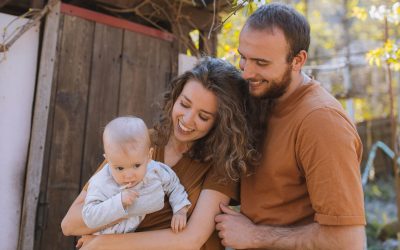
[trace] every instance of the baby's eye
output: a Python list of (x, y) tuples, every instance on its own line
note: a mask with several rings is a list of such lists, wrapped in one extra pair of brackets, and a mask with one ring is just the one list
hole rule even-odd
[(116, 167), (116, 168), (117, 171), (121, 171), (125, 169), (122, 167)]
[(140, 168), (141, 164), (138, 163), (134, 165), (134, 168)]

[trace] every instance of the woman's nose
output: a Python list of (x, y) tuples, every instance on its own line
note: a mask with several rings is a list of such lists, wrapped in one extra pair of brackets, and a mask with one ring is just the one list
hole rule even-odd
[(194, 118), (195, 116), (194, 112), (190, 111), (186, 113), (185, 113), (183, 117), (183, 122), (185, 126), (192, 126), (194, 122)]

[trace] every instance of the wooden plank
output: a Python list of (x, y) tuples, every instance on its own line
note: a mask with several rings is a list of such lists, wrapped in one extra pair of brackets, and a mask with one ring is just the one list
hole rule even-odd
[(44, 226), (40, 249), (74, 249), (74, 241), (72, 237), (64, 237), (61, 232), (60, 223), (68, 208), (76, 197), (80, 190), (79, 184), (84, 138), (85, 121), (90, 75), (90, 67), (93, 41), (94, 27), (94, 23), (74, 17), (64, 16), (63, 31), (59, 60), (58, 79), (53, 123), (54, 127), (51, 141), (51, 145), (49, 165), (49, 176), (47, 182), (47, 192), (46, 196), (47, 210), (45, 214), (47, 218), (47, 222)]
[(43, 231), (46, 226), (48, 216), (47, 215), (47, 203), (46, 199), (47, 189), (47, 182), (49, 174), (49, 165), (53, 131), (54, 125), (55, 102), (56, 96), (58, 78), (59, 64), (59, 59), (62, 37), (64, 22), (64, 15), (60, 14), (59, 26), (55, 61), (53, 77), (53, 83), (51, 93), (49, 109), (49, 113), (47, 125), (47, 134), (46, 138), (43, 165), (41, 182), (40, 187), (40, 191), (38, 200), (38, 204), (36, 216), (35, 234), (34, 249), (38, 250), (41, 249), (41, 240), (43, 235)]
[(162, 94), (165, 91), (170, 79), (171, 71), (171, 67), (170, 54), (172, 50), (172, 45), (168, 43), (157, 41), (153, 39), (151, 47), (155, 49), (148, 51), (151, 53), (147, 66), (152, 72), (157, 72), (157, 74), (152, 74), (148, 71), (148, 76), (146, 84), (146, 101), (147, 113), (149, 114), (147, 122), (148, 126), (152, 126), (158, 118), (160, 108), (162, 105)]
[(83, 18), (103, 24), (132, 31), (138, 33), (164, 40), (171, 41), (174, 39), (173, 34), (166, 32), (136, 23), (131, 22), (126, 20), (114, 17), (89, 10), (75, 6), (67, 4), (62, 4), (61, 9), (62, 13), (67, 13), (67, 14)]
[(159, 109), (154, 100), (159, 100), (169, 80), (171, 73), (171, 60), (170, 56), (172, 44), (168, 42), (162, 41), (127, 31), (125, 31), (123, 53), (119, 109), (118, 115), (134, 115), (143, 119), (150, 128), (153, 124), (153, 121), (157, 118), (156, 111)]
[(118, 108), (118, 101), (120, 80), (121, 68), (121, 59), (123, 35), (123, 30), (97, 23), (96, 22), (95, 36), (95, 40), (92, 62), (91, 80), (89, 102), (86, 127), (84, 155), (82, 169), (82, 174), (81, 183), (84, 184), (94, 172), (103, 159), (102, 134), (103, 127), (112, 119), (117, 116)]
[(25, 187), (19, 239), (19, 244), (18, 249), (23, 250), (33, 249), (34, 243), (36, 215), (40, 187), (44, 156), (45, 144), (49, 111), (49, 105), (53, 80), (54, 66), (56, 55), (56, 49), (59, 25), (60, 7), (60, 2), (53, 7), (52, 11), (48, 13), (46, 20), (41, 57), (35, 100), (31, 139), (30, 143), (26, 177), (26, 183)]
[(147, 63), (149, 56), (147, 50), (147, 46), (151, 47), (147, 43), (147, 37), (130, 31), (125, 31), (124, 40), (122, 60), (121, 83), (118, 113), (118, 115), (134, 115), (144, 119), (146, 115), (146, 78), (150, 76), (148, 74)]

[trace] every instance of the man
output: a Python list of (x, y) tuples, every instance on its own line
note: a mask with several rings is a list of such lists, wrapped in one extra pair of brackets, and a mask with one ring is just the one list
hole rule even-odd
[(310, 40), (310, 29), (307, 20), (291, 7), (281, 4), (271, 4), (261, 7), (249, 17), (240, 34), (238, 51), (241, 56), (240, 67), (243, 72), (243, 77), (249, 81), (249, 90), (254, 99), (269, 100), (274, 103), (270, 112), (261, 115), (268, 117), (262, 143), (262, 161), (250, 175), (243, 176), (241, 180), (241, 214), (221, 205), (221, 209), (224, 213), (215, 218), (223, 245), (237, 249), (263, 248), (268, 249), (363, 249), (365, 240), (364, 226), (365, 222), (363, 198), (359, 167), (362, 153), (362, 145), (356, 129), (338, 102), (317, 83), (301, 72), (301, 68), (305, 64)]

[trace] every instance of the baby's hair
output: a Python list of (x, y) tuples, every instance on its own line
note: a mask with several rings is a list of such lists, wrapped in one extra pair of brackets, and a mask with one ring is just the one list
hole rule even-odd
[(143, 120), (137, 117), (131, 116), (122, 116), (114, 119), (107, 124), (104, 129), (103, 137), (103, 141), (107, 141), (109, 143), (114, 146), (120, 146), (124, 152), (129, 152), (130, 150), (134, 150), (139, 146), (149, 148), (150, 146), (150, 138), (147, 127)]

